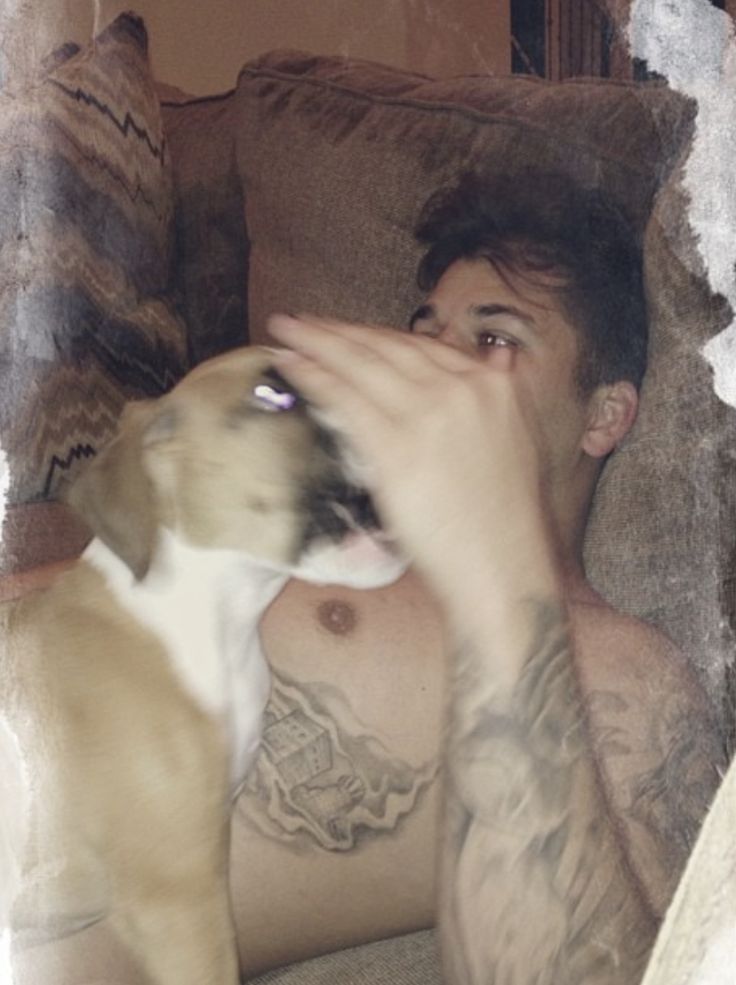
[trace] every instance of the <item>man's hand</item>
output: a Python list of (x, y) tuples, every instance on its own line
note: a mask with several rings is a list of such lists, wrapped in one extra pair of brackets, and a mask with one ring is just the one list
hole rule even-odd
[(467, 586), (474, 569), (482, 572), (485, 591), (494, 570), (507, 579), (509, 567), (529, 570), (530, 546), (544, 539), (541, 502), (539, 437), (514, 368), (516, 353), (513, 348), (498, 348), (482, 363), (435, 340), (384, 329), (350, 325), (309, 317), (299, 319), (278, 315), (270, 320), (271, 335), (291, 349), (277, 360), (279, 368), (345, 435), (369, 468), (369, 482), (385, 522), (430, 583), (444, 598), (457, 593), (458, 583)]

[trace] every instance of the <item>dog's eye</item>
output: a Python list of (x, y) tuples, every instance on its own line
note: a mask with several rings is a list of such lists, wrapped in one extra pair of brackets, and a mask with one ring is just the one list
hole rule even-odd
[(251, 394), (251, 402), (260, 410), (272, 413), (281, 413), (290, 411), (304, 405), (304, 400), (298, 392), (275, 368), (269, 367), (263, 373), (259, 381), (254, 387)]
[(292, 392), (281, 390), (269, 384), (261, 383), (254, 388), (253, 395), (258, 405), (263, 409), (270, 412), (281, 412), (293, 409), (298, 401), (298, 397)]

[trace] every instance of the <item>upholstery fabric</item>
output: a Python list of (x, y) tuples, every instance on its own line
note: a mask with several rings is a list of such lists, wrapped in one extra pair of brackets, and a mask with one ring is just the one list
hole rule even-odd
[(710, 367), (700, 351), (706, 342), (732, 321), (730, 306), (707, 289), (694, 239), (685, 220), (686, 204), (679, 167), (658, 195), (645, 237), (645, 269), (650, 317), (649, 369), (643, 387), (639, 420), (625, 442), (608, 463), (598, 487), (586, 543), (587, 572), (613, 604), (642, 617), (671, 635), (699, 670), (730, 733), (736, 720), (732, 697), (724, 699), (724, 675), (735, 654), (733, 600), (730, 596), (736, 529), (736, 412), (715, 397)]
[(128, 15), (119, 19), (86, 50), (63, 49), (36, 83), (14, 90), (11, 75), (0, 95), (0, 379), (0, 441), (8, 454), (11, 471), (10, 502), (52, 499), (62, 481), (110, 435), (124, 400), (159, 395), (187, 370), (186, 328), (166, 295), (170, 273), (173, 209), (170, 169), (157, 98), (148, 66), (146, 33), (141, 21)]
[(175, 203), (175, 259), (174, 282), (187, 324), (191, 359), (196, 363), (235, 346), (247, 344), (247, 272), (248, 244), (245, 230), (242, 195), (235, 159), (235, 138), (234, 101), (232, 92), (208, 99), (195, 99), (162, 88), (162, 119), (173, 166)]
[(345, 950), (269, 972), (249, 980), (249, 985), (442, 985), (443, 981), (433, 931), (423, 931)]
[(734, 459), (733, 414), (713, 397), (708, 368), (697, 349), (729, 318), (722, 302), (710, 296), (697, 270), (683, 266), (683, 253), (695, 261), (677, 176), (666, 180), (687, 150), (692, 124), (693, 105), (661, 85), (582, 81), (554, 84), (528, 78), (470, 78), (435, 82), (378, 65), (277, 51), (244, 67), (236, 89), (238, 155), (250, 247), (249, 280), (250, 333), (253, 341), (265, 341), (263, 326), (269, 311), (307, 311), (377, 323), (403, 325), (419, 299), (414, 281), (418, 252), (410, 235), (419, 209), (430, 193), (466, 168), (513, 174), (530, 163), (570, 172), (582, 182), (606, 188), (644, 236), (646, 273), (651, 310), (650, 366), (637, 429), (605, 468), (588, 534), (586, 557), (591, 580), (616, 607), (649, 620), (673, 637), (701, 672), (716, 702), (722, 703), (724, 669), (733, 640), (724, 598), (736, 519), (722, 499), (723, 479)]

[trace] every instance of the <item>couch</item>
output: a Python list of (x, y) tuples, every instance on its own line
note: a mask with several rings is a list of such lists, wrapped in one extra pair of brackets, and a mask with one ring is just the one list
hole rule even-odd
[[(145, 25), (133, 15), (123, 15), (85, 49), (70, 44), (49, 56), (36, 82), (16, 87), (10, 73), (0, 90), (0, 441), (9, 459), (10, 481), (1, 560), (5, 596), (15, 595), (82, 550), (89, 533), (56, 498), (63, 486), (111, 433), (124, 401), (163, 393), (194, 364), (238, 344), (267, 342), (264, 327), (268, 312), (304, 310), (380, 324), (403, 325), (419, 298), (414, 276), (418, 253), (410, 232), (419, 207), (431, 192), (467, 167), (512, 173), (531, 163), (563, 169), (585, 183), (605, 186), (642, 235), (651, 319), (650, 361), (638, 423), (602, 474), (586, 541), (586, 565), (592, 583), (615, 605), (660, 627), (681, 646), (709, 692), (727, 743), (733, 741), (735, 718), (733, 655), (736, 624), (736, 412), (716, 399), (701, 347), (729, 323), (732, 313), (723, 299), (710, 293), (688, 222), (682, 171), (694, 130), (696, 107), (664, 84), (582, 80), (553, 84), (527, 77), (469, 77), (436, 82), (386, 66), (291, 51), (272, 52), (244, 66), (234, 91), (199, 100), (156, 83), (149, 66)], [(258, 982), (440, 982), (430, 930), (266, 973)]]

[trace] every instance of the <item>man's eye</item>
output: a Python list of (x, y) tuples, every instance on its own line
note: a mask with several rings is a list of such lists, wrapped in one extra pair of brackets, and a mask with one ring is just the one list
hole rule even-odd
[(506, 337), (490, 332), (485, 331), (477, 334), (476, 339), (477, 348), (481, 349), (495, 347), (506, 347), (515, 345), (514, 341)]

